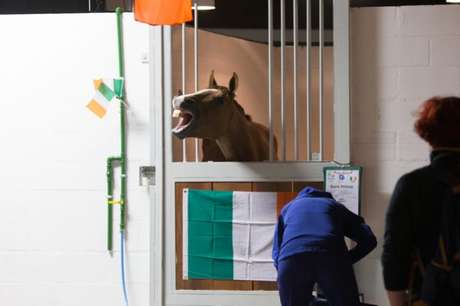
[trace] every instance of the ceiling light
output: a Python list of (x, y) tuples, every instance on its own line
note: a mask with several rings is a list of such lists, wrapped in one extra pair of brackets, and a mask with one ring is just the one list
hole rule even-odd
[(215, 4), (215, 0), (193, 0), (192, 5), (193, 3), (192, 9), (195, 9), (195, 3), (197, 7), (197, 10), (215, 10), (216, 8)]

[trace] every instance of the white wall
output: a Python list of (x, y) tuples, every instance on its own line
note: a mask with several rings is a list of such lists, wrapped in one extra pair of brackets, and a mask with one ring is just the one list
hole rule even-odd
[(460, 95), (460, 6), (420, 6), (353, 9), (351, 14), (352, 80), (352, 158), (353, 162), (364, 166), (364, 200), (363, 211), (364, 215), (379, 237), (379, 247), (357, 267), (360, 288), (368, 300), (379, 305), (387, 305), (381, 274), (380, 260), (385, 212), (396, 181), (403, 174), (428, 162), (429, 147), (413, 132), (414, 113), (423, 101), (434, 95)]
[[(2, 305), (15, 306), (38, 305), (56, 306), (107, 305), (123, 305), (120, 284), (119, 261), (118, 208), (114, 209), (116, 218), (114, 232), (116, 254), (111, 259), (106, 250), (105, 158), (119, 153), (119, 134), (118, 109), (115, 105), (105, 119), (100, 120), (84, 107), (93, 95), (92, 78), (116, 76), (116, 33), (114, 14), (70, 15), (20, 15), (0, 16), (1, 41), (0, 54), (0, 97), (1, 182), (0, 219), (0, 300)], [(149, 199), (146, 189), (137, 185), (137, 166), (149, 164), (148, 103), (148, 65), (140, 62), (141, 53), (148, 52), (148, 27), (134, 22), (131, 14), (125, 14), (125, 31), (127, 92), (130, 105), (128, 113), (129, 200), (128, 217), (128, 276), (131, 305), (148, 305), (149, 283)]]
[[(92, 77), (116, 75), (115, 20), (112, 14), (41, 15), (0, 16), (1, 37), (0, 58), (1, 109), (0, 116), (1, 163), (0, 178), (2, 198), (0, 204), (0, 301), (7, 306), (38, 305), (123, 305), (119, 281), (119, 252), (111, 259), (105, 251), (106, 220), (105, 191), (105, 157), (118, 153), (118, 114), (114, 108), (105, 120), (100, 120), (86, 110), (85, 105), (92, 95)], [(412, 132), (413, 113), (422, 101), (433, 95), (460, 94), (460, 6), (455, 6), (352, 9), (352, 69), (353, 161), (364, 166), (364, 197), (363, 214), (382, 241), (385, 210), (396, 180), (401, 174), (427, 163), (429, 148)], [(132, 16), (127, 16), (125, 37), (127, 65), (127, 89), (131, 106), (128, 114), (129, 128), (129, 175), (128, 276), (132, 305), (148, 305), (148, 228), (149, 202), (146, 190), (137, 185), (137, 166), (148, 163), (148, 66), (140, 62), (140, 54), (147, 51), (148, 34), (145, 26), (132, 22)], [(386, 305), (379, 260), (382, 244), (356, 268), (360, 286), (369, 302)]]

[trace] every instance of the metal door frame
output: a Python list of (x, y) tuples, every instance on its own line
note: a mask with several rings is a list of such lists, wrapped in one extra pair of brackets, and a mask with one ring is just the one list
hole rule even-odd
[[(334, 165), (333, 162), (300, 161), (296, 162), (257, 162), (245, 163), (233, 162), (215, 163), (173, 162), (171, 128), (172, 73), (171, 27), (150, 27), (150, 49), (151, 83), (150, 90), (152, 135), (151, 140), (152, 162), (156, 167), (156, 185), (152, 193), (151, 226), (151, 278), (151, 288), (150, 305), (226, 305), (230, 304), (235, 305), (279, 305), (276, 291), (233, 291), (211, 290), (176, 290), (175, 285), (175, 216), (174, 212), (175, 194), (175, 182), (203, 182), (207, 181), (220, 182), (316, 181), (323, 180), (323, 167)], [(334, 160), (344, 163), (350, 163), (350, 133), (349, 52), (349, 0), (334, 0), (334, 121), (335, 145)]]

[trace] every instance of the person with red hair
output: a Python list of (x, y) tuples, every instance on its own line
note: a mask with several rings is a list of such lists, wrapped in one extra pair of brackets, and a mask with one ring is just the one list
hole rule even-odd
[[(384, 283), (391, 306), (409, 305), (418, 305), (413, 301), (417, 301), (427, 304), (424, 296), (426, 273), (424, 277), (419, 273), (415, 273), (417, 267), (421, 270), (426, 268), (438, 254), (438, 246), (441, 230), (441, 226), (445, 221), (446, 202), (460, 193), (460, 97), (434, 97), (424, 102), (421, 107), (415, 125), (415, 132), (431, 146), (430, 164), (402, 176), (396, 184), (386, 216), (385, 231), (382, 258)], [(452, 291), (448, 292), (444, 290), (442, 294), (437, 293), (430, 297), (430, 306), (447, 306), (460, 305), (458, 302), (451, 302), (458, 297), (451, 296)]]

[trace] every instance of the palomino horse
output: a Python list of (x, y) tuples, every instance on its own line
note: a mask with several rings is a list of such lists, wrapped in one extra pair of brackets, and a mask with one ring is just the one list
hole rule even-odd
[[(238, 86), (238, 75), (234, 73), (227, 87), (217, 85), (213, 71), (210, 77), (209, 88), (192, 94), (177, 96), (173, 98), (174, 117), (179, 117), (179, 121), (172, 133), (180, 139), (194, 137), (203, 139), (202, 149), (203, 153), (203, 161), (264, 161), (269, 159), (269, 131), (265, 126), (252, 121), (251, 117), (247, 115), (242, 107), (235, 99), (235, 93)], [(277, 159), (277, 142), (274, 138), (274, 158)]]

